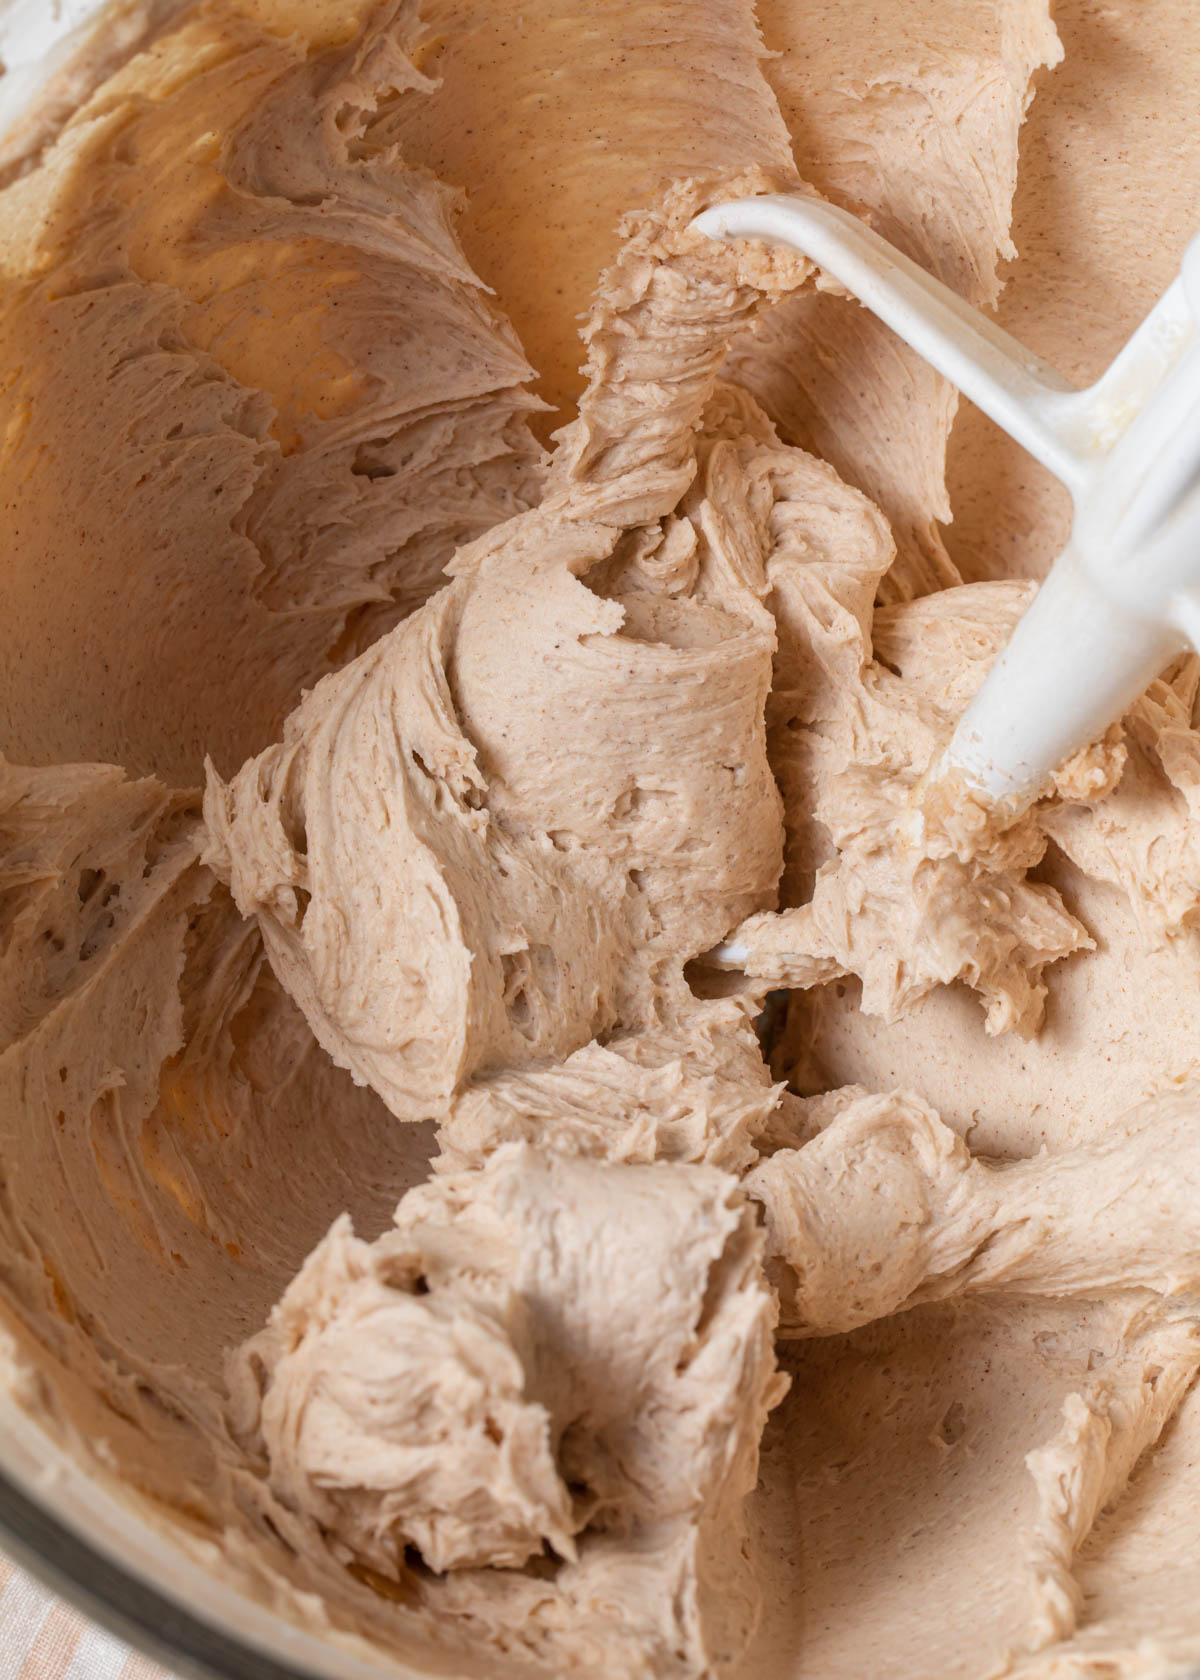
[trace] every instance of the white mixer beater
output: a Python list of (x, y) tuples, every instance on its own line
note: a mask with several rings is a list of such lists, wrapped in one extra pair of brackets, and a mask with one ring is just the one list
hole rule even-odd
[(1059, 764), (1103, 735), (1173, 658), (1188, 647), (1200, 649), (1200, 234), (1188, 246), (1179, 275), (1099, 380), (1082, 391), (846, 211), (817, 198), (779, 195), (732, 201), (704, 212), (692, 225), (711, 238), (761, 238), (795, 247), (846, 288), (1066, 485), (1074, 501), (1074, 520), (1069, 540), (956, 729), (939, 768), (1015, 817), (1043, 793)]

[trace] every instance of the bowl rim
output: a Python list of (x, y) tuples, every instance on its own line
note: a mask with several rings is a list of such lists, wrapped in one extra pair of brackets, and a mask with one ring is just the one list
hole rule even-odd
[(195, 1615), (84, 1539), (0, 1471), (0, 1535), (5, 1553), (23, 1570), (90, 1620), (156, 1662), (200, 1680), (316, 1680), (316, 1671), (282, 1662)]

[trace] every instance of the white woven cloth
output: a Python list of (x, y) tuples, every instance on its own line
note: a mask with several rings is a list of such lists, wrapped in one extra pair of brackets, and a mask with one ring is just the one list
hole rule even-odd
[(0, 1680), (169, 1680), (164, 1671), (105, 1632), (87, 1623), (0, 1555)]

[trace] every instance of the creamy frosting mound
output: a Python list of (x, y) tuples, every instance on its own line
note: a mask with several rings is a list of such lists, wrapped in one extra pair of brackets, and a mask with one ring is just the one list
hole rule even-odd
[(231, 1383), (236, 1403), (241, 1385), (262, 1383), (267, 1392), (250, 1396), (256, 1415), (249, 1421), (270, 1461), (272, 1486), (284, 1502), (309, 1506), (327, 1533), (379, 1573), (399, 1578), (410, 1543), (435, 1571), (489, 1564), (518, 1568), (548, 1542), (564, 1556), (574, 1556), (570, 1502), (550, 1449), (550, 1418), (543, 1404), (527, 1398), (520, 1302), (509, 1289), (487, 1291), (482, 1299), (418, 1295), (419, 1255), (385, 1238), (373, 1247), (353, 1237), (346, 1219), (318, 1246), (272, 1316), (272, 1328), (247, 1344), (241, 1355), (250, 1376), (235, 1370)]
[(328, 1543), (395, 1581), (404, 1579), (408, 1545), (435, 1571), (518, 1566), (548, 1547), (564, 1561), (551, 1590), (567, 1604), (583, 1602), (619, 1540), (639, 1561), (628, 1582), (651, 1601), (623, 1605), (624, 1620), (652, 1625), (662, 1560), (672, 1557), (688, 1602), (677, 1607), (679, 1653), (658, 1653), (666, 1672), (697, 1672), (736, 1656), (753, 1626), (755, 1590), (742, 1550), (741, 1500), (756, 1480), (758, 1442), (767, 1412), (788, 1387), (774, 1362), (775, 1300), (761, 1273), (762, 1234), (732, 1177), (708, 1167), (601, 1164), (508, 1144), (479, 1171), (446, 1175), (408, 1193), (397, 1210), (394, 1230), (367, 1245), (340, 1222), (307, 1262), (262, 1333), (238, 1351), (231, 1380), (239, 1424), (265, 1456), (273, 1494), (319, 1523)]
[(801, 989), (845, 976), (860, 980), (862, 1010), (892, 1020), (940, 986), (963, 981), (984, 1001), (988, 1031), (1032, 1033), (1041, 1022), (1046, 966), (1090, 945), (1089, 936), (1052, 887), (1025, 879), (1045, 853), (1047, 839), (1036, 814), (964, 853), (922, 818), (921, 787), (1028, 596), (1019, 584), (958, 586), (877, 614), (878, 649), (872, 649), (870, 623), (876, 591), (893, 555), (885, 530), (863, 513), (856, 545), (814, 544), (811, 472), (787, 462), (801, 509), (775, 554), (773, 603), (781, 633), (774, 692), (774, 754), (789, 816), (789, 872), (784, 892), (803, 900), (796, 909), (753, 917), (736, 932), (749, 974)]
[(797, 1333), (842, 1333), (922, 1301), (996, 1290), (1031, 1296), (1094, 1297), (1125, 1289), (1170, 1298), (1194, 1295), (1200, 1283), (1194, 1167), (1198, 1118), (1194, 1091), (1159, 1098), (1123, 1120), (1120, 1135), (1034, 1159), (991, 1165), (972, 1157), (959, 1136), (913, 1096), (878, 1096), (852, 1089), (809, 1100), (803, 1107), (822, 1129), (800, 1149), (778, 1149), (747, 1176), (747, 1188), (763, 1202), (769, 1235), (768, 1253), (780, 1263), (785, 1325)]
[[(996, 303), (1014, 206), (1078, 246), (1063, 187), (1093, 165), (1079, 112), (1062, 147), (1017, 157), (1036, 74), (1062, 57), (1044, 0), (980, 9), (927, 0), (863, 11), (857, 0), (474, 4), (445, 0), (189, 0), (126, 10), (103, 55), (82, 55), (0, 153), (0, 471), (11, 541), (0, 599), (0, 1302), (23, 1382), (49, 1424), (217, 1574), (333, 1646), (360, 1640), (416, 1672), (525, 1677), (1150, 1680), (1200, 1660), (1195, 1586), (1200, 1278), (1199, 663), (1181, 659), (1016, 822), (933, 780), (944, 745), (1034, 590), (1053, 517), (979, 442), (950, 463), (977, 526), (983, 485), (1015, 546), (959, 571), (944, 525), (953, 392), (802, 258), (691, 232), (702, 207), (749, 192), (818, 191), (866, 216), (975, 304)], [(1109, 77), (1091, 0), (1062, 0), (1058, 24), (1090, 76)], [(1118, 342), (1151, 275), (1123, 275), (1105, 329)], [(1143, 50), (1180, 33), (1176, 0), (1154, 0)], [(1178, 70), (1188, 131), (1200, 62)]]

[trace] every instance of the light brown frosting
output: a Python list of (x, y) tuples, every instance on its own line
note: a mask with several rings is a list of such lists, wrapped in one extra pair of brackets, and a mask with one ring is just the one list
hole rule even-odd
[[(761, 1272), (762, 1235), (733, 1178), (708, 1166), (606, 1165), (514, 1144), (498, 1150), (481, 1169), (440, 1177), (403, 1198), (393, 1231), (367, 1246), (338, 1223), (289, 1288), (266, 1330), (238, 1352), (231, 1377), (236, 1421), (265, 1460), (271, 1491), (380, 1575), (403, 1582), (408, 1544), (436, 1571), (520, 1567), (548, 1544), (563, 1561), (550, 1589), (517, 1582), (506, 1605), (503, 1578), (450, 1582), (449, 1609), (493, 1615), (510, 1636), (551, 1656), (564, 1635), (554, 1624), (565, 1611), (584, 1620), (587, 1636), (618, 1660), (624, 1647), (661, 1673), (701, 1672), (739, 1655), (756, 1614), (757, 1596), (743, 1547), (742, 1501), (756, 1481), (758, 1444), (767, 1411), (788, 1387), (774, 1362), (775, 1299)], [(623, 1560), (632, 1597), (606, 1610), (599, 1582)], [(657, 1603), (664, 1567), (679, 1576), (680, 1598), (673, 1606)], [(674, 1626), (668, 1642), (654, 1624)]]
[[(1165, 1677), (1200, 1657), (1190, 1577), (1198, 1499), (1195, 660), (1159, 683), (1016, 825), (928, 805), (926, 775), (1031, 592), (1057, 526), (1053, 503), (969, 417), (954, 434), (950, 478), (967, 528), (946, 534), (952, 392), (801, 259), (687, 230), (706, 203), (746, 191), (816, 189), (864, 214), (973, 301), (1001, 307), (1072, 372), (1111, 352), (1148, 284), (1126, 286), (1116, 237), (1155, 210), (1174, 250), (1189, 232), (1197, 73), (1174, 0), (1137, 8), (1140, 48), (1162, 88), (1126, 69), (1139, 158), (1174, 135), (1183, 160), (1136, 212), (1097, 140), (1133, 9), (208, 0), (129, 13), (3, 153), (1, 479), (11, 558), (0, 575), (0, 1287), (29, 1384), (50, 1421), (214, 1568), (321, 1634), (359, 1635), (411, 1665), (482, 1674)], [(731, 934), (749, 949), (731, 973), (709, 957)]]

